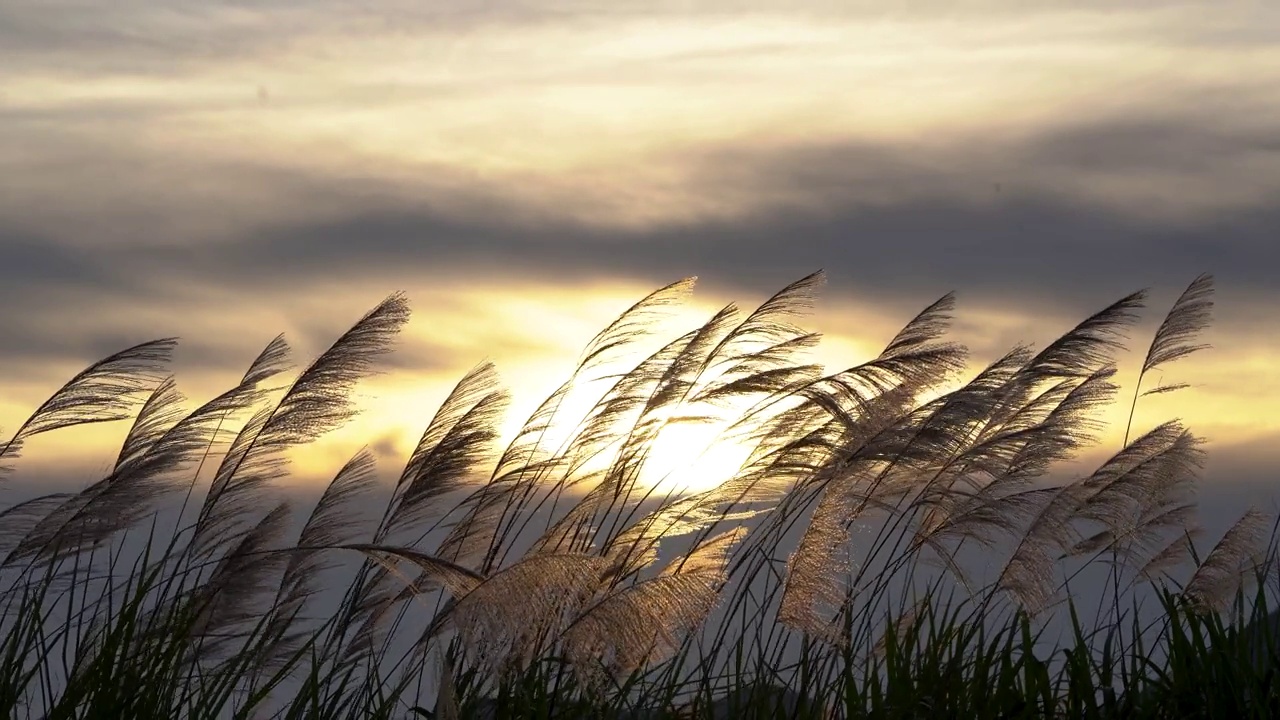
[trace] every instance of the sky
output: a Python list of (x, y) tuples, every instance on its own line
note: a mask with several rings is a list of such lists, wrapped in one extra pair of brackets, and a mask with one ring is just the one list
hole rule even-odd
[[(831, 2), (554, 2), (75, 0), (0, 0), (0, 373), (0, 426), (7, 430), (78, 369), (109, 352), (153, 337), (182, 336), (175, 367), (181, 389), (200, 400), (232, 385), (259, 349), (283, 331), (305, 362), (386, 295), (403, 289), (416, 311), (383, 375), (361, 387), (362, 418), (295, 464), (300, 478), (330, 475), (358, 444), (370, 443), (389, 467), (402, 461), (451, 384), (482, 359), (495, 361), (515, 396), (517, 415), (552, 390), (596, 331), (645, 292), (688, 275), (701, 278), (686, 320), (733, 300), (748, 308), (791, 281), (823, 268), (829, 283), (806, 327), (826, 336), (817, 357), (834, 370), (869, 358), (914, 313), (950, 290), (960, 299), (955, 334), (980, 362), (1021, 341), (1043, 343), (1132, 289), (1153, 287), (1147, 322), (1133, 334), (1139, 348), (1178, 292), (1200, 272), (1214, 272), (1219, 287), (1210, 350), (1169, 367), (1163, 379), (1193, 387), (1140, 405), (1139, 425), (1179, 416), (1211, 443), (1208, 482), (1271, 489), (1280, 457), (1280, 99), (1280, 6), (1271, 3)], [(109, 460), (121, 429), (94, 429), (76, 438), (32, 441), (22, 462), (70, 483)], [(1119, 379), (1131, 381), (1139, 357), (1128, 356)]]

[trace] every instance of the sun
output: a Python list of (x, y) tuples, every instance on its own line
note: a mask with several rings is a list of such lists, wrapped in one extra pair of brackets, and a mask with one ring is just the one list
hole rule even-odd
[(698, 424), (677, 424), (666, 427), (653, 442), (640, 476), (640, 483), (658, 495), (681, 495), (701, 493), (718, 486), (733, 477), (750, 455), (751, 447), (746, 443), (725, 434), (727, 423), (708, 423)]
[[(683, 406), (675, 409), (662, 408), (659, 413), (665, 416), (655, 437), (645, 440), (639, 447), (643, 459), (637, 479), (637, 491), (655, 496), (680, 496), (704, 492), (733, 477), (750, 455), (751, 447), (729, 429), (738, 416), (730, 409)], [(599, 397), (588, 390), (582, 393), (571, 393), (562, 399), (555, 420), (542, 437), (542, 448), (546, 451), (572, 454), (574, 445), (583, 441), (581, 436)], [(596, 471), (604, 472), (618, 458), (621, 445), (634, 428), (635, 416), (619, 418), (609, 431), (613, 438), (606, 449), (578, 470), (584, 475)], [(506, 422), (502, 435), (504, 448), (518, 433), (528, 414), (515, 412)]]

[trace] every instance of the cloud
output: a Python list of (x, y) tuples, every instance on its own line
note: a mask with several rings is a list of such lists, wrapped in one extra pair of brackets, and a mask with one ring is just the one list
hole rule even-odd
[[(132, 155), (81, 146), (83, 177), (58, 164), (65, 187), (65, 213), (39, 201), (5, 209), (13, 229), (0, 228), (15, 260), (0, 270), (8, 280), (101, 287), (112, 282), (147, 283), (147, 276), (174, 273), (224, 283), (259, 282), (264, 276), (321, 275), (341, 265), (347, 277), (364, 273), (385, 277), (398, 268), (515, 274), (531, 271), (553, 275), (625, 274), (652, 283), (715, 267), (760, 289), (819, 265), (893, 292), (934, 291), (947, 279), (962, 286), (1058, 293), (1084, 287), (1095, 298), (1101, 283), (1179, 282), (1200, 269), (1216, 269), (1237, 286), (1268, 286), (1280, 183), (1280, 115), (1249, 115), (1243, 101), (1237, 119), (1214, 120), (1188, 108), (1172, 116), (1159, 106), (1119, 117), (1063, 124), (1013, 139), (972, 134), (942, 142), (878, 143), (853, 137), (752, 146), (750, 140), (658, 156), (651, 164), (671, 169), (676, 182), (650, 182), (643, 166), (630, 177), (618, 167), (556, 176), (478, 177), (459, 168), (437, 167), (415, 177), (400, 173), (366, 174), (354, 169), (311, 169), (180, 157), (164, 165), (153, 150), (137, 146)], [(215, 243), (183, 242), (183, 230), (203, 237), (216, 225)], [(638, 222), (627, 218), (628, 207), (649, 215)]]
[[(481, 177), (458, 168), (437, 167), (423, 179), (390, 170), (380, 175), (182, 156), (162, 163), (157, 150), (138, 143), (115, 148), (81, 144), (83, 173), (53, 167), (67, 187), (60, 202), (9, 204), (0, 231), (0, 302), (24, 309), (0, 320), (10, 363), (51, 355), (92, 357), (159, 333), (212, 338), (198, 352), (223, 363), (212, 344), (231, 341), (237, 355), (257, 350), (242, 342), (244, 328), (299, 332), (307, 339), (330, 334), (304, 325), (337, 326), (322, 306), (352, 320), (388, 292), (401, 288), (431, 297), (420, 313), (457, 314), (434, 289), (467, 283), (496, 291), (518, 280), (571, 289), (604, 278), (644, 288), (696, 273), (717, 297), (761, 296), (821, 266), (831, 276), (830, 303), (853, 302), (898, 317), (949, 290), (959, 290), (965, 307), (1020, 308), (1071, 320), (1140, 286), (1180, 287), (1199, 271), (1213, 271), (1235, 302), (1223, 307), (1222, 320), (1237, 336), (1261, 319), (1280, 291), (1270, 269), (1280, 263), (1275, 237), (1280, 224), (1279, 118), (1257, 113), (1212, 119), (1186, 101), (1090, 121), (1078, 120), (1010, 138), (970, 135), (947, 142), (879, 143), (853, 138), (819, 138), (806, 143), (729, 143), (659, 157), (681, 180), (647, 195), (643, 175), (630, 187), (626, 168), (603, 168), (598, 175)], [(644, 221), (611, 220), (610, 209), (649, 205), (653, 215)], [(1161, 184), (1200, 186), (1204, 194), (1158, 196)], [(683, 200), (696, 210), (662, 210)]]
[(1198, 2), (1130, 2), (1122, 9), (1101, 0), (1073, 3), (1069, 10), (1050, 0), (1012, 3), (1007, 1), (914, 3), (887, 13), (881, 3), (828, 1), (806, 3), (803, 13), (784, 0), (715, 0), (694, 5), (685, 1), (596, 3), (537, 0), (508, 0), (480, 4), (394, 0), (355, 4), (330, 0), (206, 4), (175, 0), (119, 0), (110, 3), (62, 0), (52, 7), (41, 0), (9, 0), (0, 7), (0, 46), (10, 58), (25, 58), (48, 65), (97, 69), (149, 70), (265, 54), (299, 38), (336, 36), (379, 37), (391, 30), (446, 36), (476, 31), (602, 21), (617, 23), (630, 19), (709, 19), (763, 15), (802, 17), (827, 23), (907, 22), (997, 28), (1013, 23), (1038, 36), (1086, 31), (1094, 38), (1141, 29), (1150, 37), (1189, 44), (1242, 45), (1274, 39), (1274, 10), (1262, 5), (1233, 9), (1232, 13), (1211, 12)]
[(819, 267), (831, 278), (815, 322), (839, 343), (875, 345), (926, 303), (950, 289), (961, 295), (959, 330), (981, 355), (1058, 330), (1132, 289), (1156, 285), (1153, 311), (1201, 270), (1220, 277), (1216, 366), (1195, 367), (1216, 386), (1198, 400), (1253, 422), (1280, 382), (1264, 361), (1276, 349), (1266, 333), (1280, 290), (1270, 268), (1280, 265), (1280, 108), (1274, 101), (1274, 27), (1266, 14), (1203, 13), (1192, 4), (1094, 5), (1068, 12), (1045, 2), (1029, 14), (992, 2), (885, 14), (882, 8), (830, 2), (796, 14), (780, 3), (630, 4), (491, 3), (477, 11), (415, 3), (293, 3), (80, 2), (53, 13), (42, 3), (0, 0), (0, 59), (8, 72), (0, 100), (0, 332), (9, 403), (33, 401), (94, 358), (158, 334), (184, 336), (176, 369), (194, 396), (226, 387), (271, 336), (285, 331), (304, 363), (389, 291), (407, 289), (418, 314), (387, 369), (419, 380), (445, 384), (486, 356), (514, 366), (519, 383), (573, 353), (608, 316), (650, 288), (696, 273), (706, 302), (752, 302)]
[[(1280, 261), (1273, 236), (1280, 223), (1274, 200), (1280, 196), (1280, 115), (1263, 128), (1243, 129), (1228, 121), (1215, 125), (1196, 115), (1160, 118), (1152, 114), (1051, 128), (1013, 140), (969, 136), (939, 147), (834, 139), (759, 148), (743, 143), (657, 161), (681, 165), (682, 180), (661, 192), (626, 186), (620, 167), (607, 176), (480, 178), (442, 167), (421, 185), (411, 179), (317, 174), (247, 165), (224, 169), (220, 204), (203, 206), (180, 186), (154, 186), (161, 197), (140, 215), (154, 215), (171, 203), (170, 227), (228, 222), (217, 238), (196, 244), (142, 236), (90, 245), (98, 223), (91, 213), (71, 214), (55, 240), (28, 240), (13, 230), (2, 241), (17, 250), (16, 261), (2, 268), (9, 297), (20, 298), (25, 277), (49, 286), (129, 284), (135, 293), (165, 278), (221, 286), (312, 284), (339, 277), (350, 283), (470, 276), (483, 283), (522, 275), (569, 283), (604, 275), (655, 284), (696, 272), (714, 283), (765, 292), (821, 266), (838, 282), (892, 305), (954, 288), (986, 303), (1014, 298), (1083, 309), (1139, 286), (1183, 283), (1202, 270), (1216, 271), (1226, 286), (1265, 297), (1278, 289), (1267, 268)], [(650, 219), (611, 221), (611, 211), (652, 201)], [(236, 188), (270, 189), (274, 206)], [(56, 247), (73, 236), (76, 253)], [(706, 210), (683, 211), (681, 201)], [(677, 207), (663, 218), (663, 202)]]

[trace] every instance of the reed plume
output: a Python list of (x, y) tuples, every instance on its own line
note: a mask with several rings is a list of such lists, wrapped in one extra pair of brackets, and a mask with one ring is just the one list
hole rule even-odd
[[(310, 441), (339, 426), (354, 415), (348, 395), (355, 382), (369, 373), (376, 358), (388, 351), (390, 341), (408, 319), (409, 307), (404, 295), (396, 294), (386, 299), (357, 322), (327, 350), (301, 372), (274, 407), (262, 409), (244, 425), (218, 467), (195, 528), (192, 546), (197, 556), (207, 556), (215, 548), (229, 541), (254, 502), (261, 487), (285, 473), (282, 453), (291, 446)], [(262, 374), (270, 374), (282, 354), (274, 345), (268, 348), (245, 376), (242, 387), (253, 382)]]
[[(1145, 298), (1139, 291), (1104, 307), (1039, 350), (1018, 344), (966, 378), (967, 350), (947, 337), (956, 299), (948, 293), (910, 319), (876, 356), (827, 372), (808, 357), (820, 337), (799, 326), (824, 279), (816, 272), (787, 286), (747, 313), (727, 304), (693, 327), (662, 333), (670, 309), (691, 292), (692, 278), (667, 285), (630, 307), (590, 341), (562, 382), (500, 447), (498, 428), (509, 399), (492, 364), (477, 364), (451, 388), (383, 495), (372, 453), (360, 449), (335, 471), (314, 505), (299, 515), (271, 497), (290, 451), (345, 423), (356, 411), (348, 396), (408, 319), (408, 303), (397, 293), (374, 308), (284, 387), (271, 386), (287, 366), (289, 346), (278, 336), (257, 356), (236, 386), (188, 412), (176, 382), (162, 373), (172, 340), (142, 344), (95, 363), (52, 395), (0, 449), (0, 458), (14, 462), (26, 438), (79, 424), (134, 419), (109, 471), (80, 492), (49, 494), (0, 510), (0, 576), (13, 579), (0, 608), (14, 644), (49, 618), (65, 618), (64, 652), (30, 661), (41, 674), (14, 673), (22, 693), (39, 684), (51, 707), (63, 701), (51, 688), (55, 674), (73, 690), (118, 666), (225, 704), (260, 702), (289, 680), (312, 705), (291, 705), (293, 716), (327, 712), (353, 696), (376, 704), (387, 680), (396, 699), (423, 680), (429, 657), (443, 657), (439, 706), (456, 717), (479, 692), (498, 694), (551, 666), (567, 668), (572, 693), (591, 697), (621, 693), (636, 679), (713, 677), (747, 654), (776, 670), (802, 654), (818, 678), (869, 678), (903, 651), (895, 638), (915, 637), (936, 617), (944, 588), (981, 623), (1004, 611), (1031, 624), (1070, 591), (1071, 570), (1109, 559), (1115, 592), (1173, 579), (1194, 549), (1196, 489), (1205, 458), (1201, 440), (1178, 422), (1165, 422), (1129, 441), (1090, 472), (1055, 474), (1104, 437), (1099, 413), (1116, 399), (1116, 356)], [(1265, 517), (1253, 510), (1239, 520), (1191, 572), (1181, 595), (1200, 611), (1222, 611), (1260, 567)], [(681, 494), (654, 477), (655, 446), (687, 425), (716, 428), (718, 441), (742, 444), (744, 461), (717, 484)], [(1205, 274), (1189, 285), (1162, 322), (1142, 362), (1134, 397), (1170, 391), (1172, 384), (1141, 391), (1146, 374), (1206, 347), (1195, 340), (1210, 318), (1212, 279)], [(183, 500), (174, 534), (136, 558), (124, 550), (131, 532), (155, 537), (158, 512), (183, 491), (196, 500), (189, 518)], [(22, 616), (19, 598), (45, 592), (56, 612)], [(122, 649), (159, 660), (147, 669), (123, 659)], [(209, 460), (215, 467), (206, 487), (196, 481)], [(895, 632), (880, 633), (880, 617), (893, 618)]]
[(1240, 586), (1251, 579), (1250, 575), (1260, 570), (1269, 519), (1262, 511), (1252, 508), (1244, 513), (1227, 531), (1198, 566), (1186, 585), (1183, 594), (1195, 605), (1208, 610), (1224, 610)]
[(1127, 445), (1138, 398), (1145, 395), (1166, 393), (1183, 388), (1186, 384), (1178, 383), (1158, 386), (1142, 392), (1142, 384), (1147, 374), (1161, 366), (1183, 358), (1211, 346), (1196, 341), (1199, 335), (1211, 322), (1213, 283), (1213, 275), (1201, 274), (1188, 286), (1175, 302), (1158, 328), (1147, 351), (1136, 382), (1124, 439)]

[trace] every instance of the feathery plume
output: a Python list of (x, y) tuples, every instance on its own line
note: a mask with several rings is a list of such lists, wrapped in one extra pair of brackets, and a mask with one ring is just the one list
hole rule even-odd
[(838, 493), (828, 492), (821, 498), (810, 519), (799, 544), (788, 560), (781, 604), (777, 613), (777, 621), (809, 636), (834, 642), (839, 638), (831, 622), (832, 615), (846, 601), (845, 576), (849, 570), (847, 521), (853, 516), (852, 503)]
[(1206, 349), (1208, 345), (1194, 343), (1194, 339), (1211, 322), (1213, 279), (1210, 274), (1200, 274), (1186, 289), (1175, 302), (1157, 330), (1149, 347), (1138, 376), (1127, 422), (1124, 440), (1126, 444), (1131, 431), (1138, 398), (1147, 394), (1162, 394), (1180, 389), (1184, 384), (1163, 385), (1142, 394), (1142, 383), (1148, 373), (1160, 366), (1178, 360), (1202, 349)]
[(484, 363), (466, 374), (441, 405), (423, 433), (397, 482), (394, 508), (389, 517), (384, 534), (392, 534), (398, 529), (421, 521), (439, 510), (431, 507), (431, 501), (456, 490), (479, 473), (481, 465), (488, 458), (498, 434), (497, 425), (506, 406), (507, 395), (497, 387), (496, 372), (491, 364)]
[(19, 427), (13, 436), (0, 447), (0, 460), (13, 457), (25, 441), (35, 435), (78, 425), (122, 420), (129, 417), (135, 404), (134, 398), (137, 393), (162, 380), (161, 372), (170, 359), (177, 338), (166, 338), (136, 345), (101, 359), (79, 373), (43, 402)]
[(1152, 584), (1157, 583), (1166, 572), (1182, 563), (1191, 555), (1192, 541), (1203, 534), (1203, 529), (1196, 525), (1192, 525), (1167, 543), (1164, 547), (1150, 554), (1146, 562), (1139, 570), (1138, 577)]
[(581, 609), (597, 588), (601, 574), (606, 570), (607, 561), (601, 557), (576, 553), (529, 556), (491, 575), (437, 616), (418, 644), (422, 647), (443, 628), (449, 625), (457, 630), (467, 651), (481, 664), (500, 672), (527, 666), (539, 650), (546, 647)]
[(1250, 508), (1227, 531), (1197, 568), (1185, 587), (1183, 594), (1197, 606), (1209, 610), (1221, 611), (1229, 604), (1237, 591), (1249, 579), (1248, 575), (1258, 567), (1269, 521), (1267, 515), (1258, 509)]
[(194, 597), (199, 614), (193, 628), (194, 658), (197, 662), (217, 657), (237, 639), (245, 636), (247, 630), (267, 608), (257, 606), (259, 602), (274, 586), (273, 581), (286, 560), (286, 556), (279, 552), (279, 541), (283, 536), (292, 512), (287, 501), (276, 506), (243, 534), (237, 543), (224, 553), (210, 575), (207, 582), (196, 589)]
[(579, 371), (608, 364), (615, 359), (618, 351), (634, 342), (638, 336), (647, 333), (656, 321), (662, 317), (662, 310), (686, 298), (696, 283), (697, 277), (690, 277), (672, 283), (651, 293), (630, 307), (590, 341), (579, 362)]
[(995, 586), (1009, 594), (1029, 615), (1036, 615), (1048, 606), (1054, 594), (1053, 573), (1055, 559), (1062, 554), (1064, 546), (1074, 535), (1071, 525), (1080, 503), (1077, 483), (1038, 491), (1030, 491), (1043, 499), (1039, 510), (1028, 525), (1017, 545), (1002, 569)]
[[(348, 460), (329, 483), (305, 522), (293, 549), (289, 553), (272, 608), (271, 636), (291, 639), (285, 631), (294, 623), (308, 599), (318, 591), (318, 576), (333, 566), (324, 560), (326, 554), (336, 547), (352, 541), (348, 537), (359, 524), (360, 516), (359, 501), (370, 495), (376, 484), (374, 475), (375, 459), (366, 447)], [(272, 649), (272, 660), (295, 649), (287, 641)]]
[(1180, 359), (1200, 350), (1209, 348), (1207, 344), (1194, 343), (1195, 337), (1210, 325), (1213, 305), (1213, 275), (1201, 273), (1186, 289), (1176, 301), (1155, 334), (1141, 368), (1143, 374), (1160, 366)]
[(75, 497), (75, 493), (52, 493), (18, 503), (0, 511), (0, 554), (8, 553), (21, 542), (52, 513), (65, 506), (68, 501)]
[(591, 670), (602, 664), (612, 669), (616, 677), (624, 677), (648, 663), (661, 661), (677, 649), (684, 634), (701, 624), (714, 606), (724, 580), (729, 554), (746, 532), (745, 528), (737, 528), (708, 539), (674, 561), (658, 576), (613, 591), (580, 613), (565, 630), (561, 637), (566, 653), (578, 672), (593, 680)]
[(395, 561), (404, 560), (415, 566), (456, 597), (464, 597), (485, 581), (485, 576), (456, 563), (452, 562), (437, 555), (433, 555), (409, 548), (375, 544), (353, 543), (336, 546), (342, 549), (354, 550), (363, 553), (378, 562), (394, 574), (399, 573), (398, 566)]
[(217, 469), (210, 491), (202, 506), (193, 544), (198, 554), (204, 554), (224, 540), (237, 527), (236, 520), (252, 502), (254, 491), (283, 473), (284, 460), (281, 455), (288, 447), (313, 440), (341, 425), (355, 414), (347, 394), (357, 381), (371, 372), (374, 359), (388, 351), (390, 342), (409, 318), (409, 305), (402, 294), (393, 294), (357, 322), (298, 376), (274, 409), (263, 409), (243, 427)]

